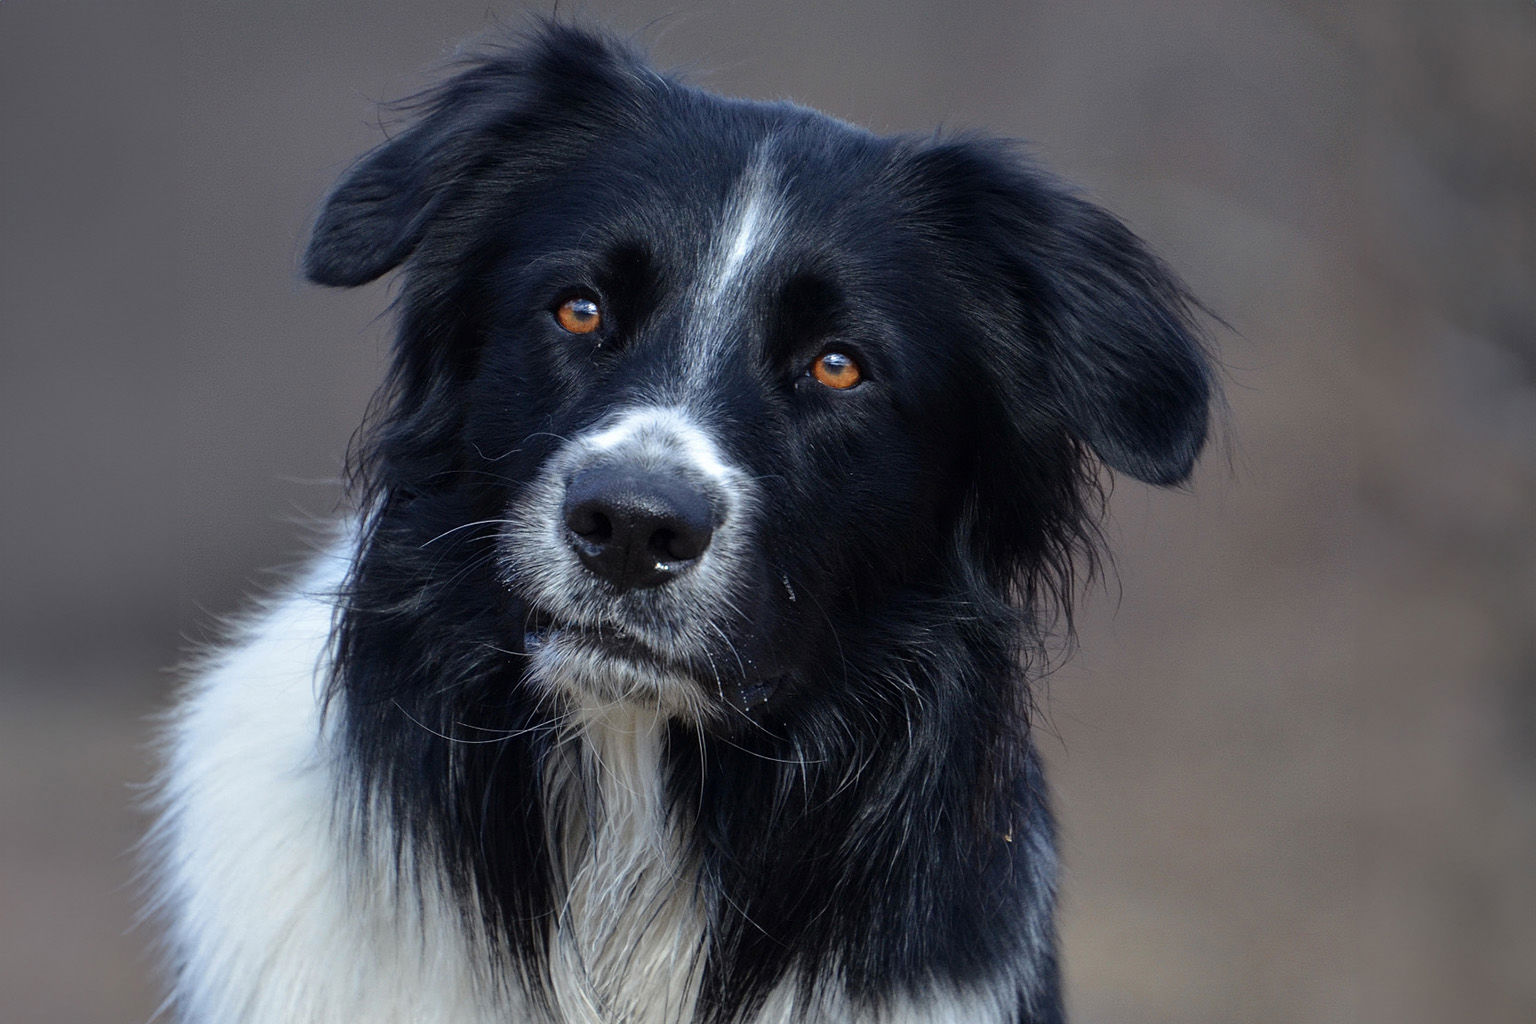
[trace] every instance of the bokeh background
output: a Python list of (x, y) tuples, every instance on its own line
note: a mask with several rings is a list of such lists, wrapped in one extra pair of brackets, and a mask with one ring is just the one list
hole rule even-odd
[[(1536, 5), (1527, 0), (1460, 2), (867, 0), (853, 3), (591, 2), (561, 13), (607, 21), (707, 86), (756, 97), (792, 98), (883, 131), (983, 128), (1032, 140), (1039, 157), (1128, 219), (1231, 325), (1219, 331), (1230, 424), (1189, 490), (1169, 493), (1120, 482), (1112, 503), (1117, 576), (1084, 597), (1078, 654), (1049, 680), (1050, 756), (1065, 830), (1064, 932), (1070, 1005), (1079, 1023), (1536, 1021)], [(463, 41), (524, 16), (485, 1), (203, 3), (0, 1), (0, 852), (0, 1018), (20, 1024), (145, 1021), (158, 1003), (146, 928), (134, 926), (133, 844), (145, 823), (132, 801), (151, 770), (151, 715), (165, 706), (181, 654), (304, 555), (314, 528), (337, 508), (340, 458), (388, 347), (387, 284), (339, 294), (302, 285), (294, 264), (319, 198), (348, 160), (382, 138), (375, 105), (421, 88)]]

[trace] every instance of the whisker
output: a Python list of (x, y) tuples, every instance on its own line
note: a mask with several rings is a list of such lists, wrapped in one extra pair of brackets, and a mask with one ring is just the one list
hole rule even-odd
[(448, 536), (469, 528), (488, 525), (500, 525), (513, 526), (517, 525), (515, 521), (504, 518), (495, 518), (466, 523), (456, 526), (442, 532), (421, 544), (420, 548), (425, 548)]
[(525, 730), (513, 732), (486, 739), (466, 739), (449, 735), (431, 727), (414, 716), (397, 699), (390, 701), (403, 716), (413, 724), (432, 735), (452, 744), (469, 746), (502, 743), (518, 735), (526, 735), (534, 730)]

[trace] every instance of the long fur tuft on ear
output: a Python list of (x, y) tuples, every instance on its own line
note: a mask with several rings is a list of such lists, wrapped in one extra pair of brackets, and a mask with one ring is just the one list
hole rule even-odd
[(368, 153), (348, 170), (324, 202), (302, 262), (304, 275), (317, 284), (344, 287), (363, 285), (396, 267), (411, 255), (448, 202), (487, 166), (517, 167), (492, 157), (523, 144), (530, 145), (541, 130), (558, 131), (566, 146), (582, 137), (582, 113), (624, 110), (623, 95), (645, 71), (640, 57), (606, 36), (550, 22), (539, 26), (516, 44), (467, 58), (464, 70), (440, 86), (402, 105), (417, 118), (406, 132)]
[(1002, 348), (1005, 399), (1014, 403), (1047, 399), (1064, 427), (1109, 467), (1155, 485), (1173, 485), (1187, 478), (1206, 439), (1208, 410), (1213, 390), (1211, 369), (1194, 315), (1195, 306), (1181, 282), (1123, 223), (1027, 163), (1006, 142), (967, 140), (936, 145), (918, 156), (946, 197), (945, 217), (992, 270), (978, 283), (997, 292), (984, 298), (1009, 313), (997, 339)]
[(1112, 468), (1154, 485), (1175, 485), (1188, 477), (1205, 441), (1212, 387), (1209, 361), (1199, 341), (1190, 299), (1181, 282), (1119, 220), (1092, 204), (1066, 194), (1054, 205), (1054, 213), (1030, 248), (1023, 280), (1040, 302), (1036, 308), (1043, 335), (1055, 343), (1057, 357), (1052, 364), (1064, 409), (1089, 446)]

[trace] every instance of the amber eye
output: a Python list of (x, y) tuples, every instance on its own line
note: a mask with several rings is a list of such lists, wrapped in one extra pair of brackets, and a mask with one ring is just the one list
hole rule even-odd
[(842, 352), (831, 351), (823, 354), (813, 362), (810, 372), (817, 381), (827, 387), (838, 390), (845, 390), (853, 387), (861, 382), (862, 376), (861, 370), (853, 358)]
[(597, 330), (602, 324), (602, 315), (597, 302), (587, 297), (574, 297), (563, 302), (555, 311), (555, 317), (559, 325), (568, 332), (575, 334), (588, 334)]

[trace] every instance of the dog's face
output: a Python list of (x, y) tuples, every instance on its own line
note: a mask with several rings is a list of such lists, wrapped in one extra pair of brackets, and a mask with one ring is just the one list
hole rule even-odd
[[(971, 447), (960, 411), (968, 368), (954, 363), (963, 348), (945, 336), (951, 301), (912, 295), (912, 270), (932, 261), (904, 203), (880, 181), (890, 166), (889, 146), (817, 120), (805, 132), (763, 122), (743, 138), (722, 141), (712, 126), (611, 140), (584, 175), (557, 183), (537, 204), (555, 214), (509, 246), (498, 279), (505, 304), (472, 386), (470, 435), (483, 450), (499, 453), (542, 431), (554, 436), (508, 500), (502, 579), (528, 604), (534, 673), (609, 699), (638, 695), (680, 711), (762, 700), (806, 660), (835, 661), (835, 623), (827, 614), (877, 586), (927, 581), (957, 511), (944, 502), (963, 488), (953, 454)], [(551, 393), (549, 404), (504, 415), (506, 394), (527, 389)]]
[(622, 52), (580, 34), (557, 29), (519, 59), (477, 67), (445, 87), (417, 126), (362, 161), (335, 191), (319, 221), (305, 269), (322, 283), (355, 285), (407, 263), (393, 414), (381, 435), (379, 476), (391, 500), (421, 507), (452, 567), (491, 566), (484, 606), (503, 609), (504, 644), (532, 667), (527, 677), (579, 703), (638, 702), (703, 723), (726, 723), (759, 706), (850, 683), (844, 640), (894, 601), (941, 603), (1058, 568), (1079, 538), (1088, 453), (1147, 481), (1183, 479), (1204, 438), (1208, 375), (1177, 285), (1120, 224), (990, 144), (882, 139), (802, 109), (722, 100), (656, 76)]

